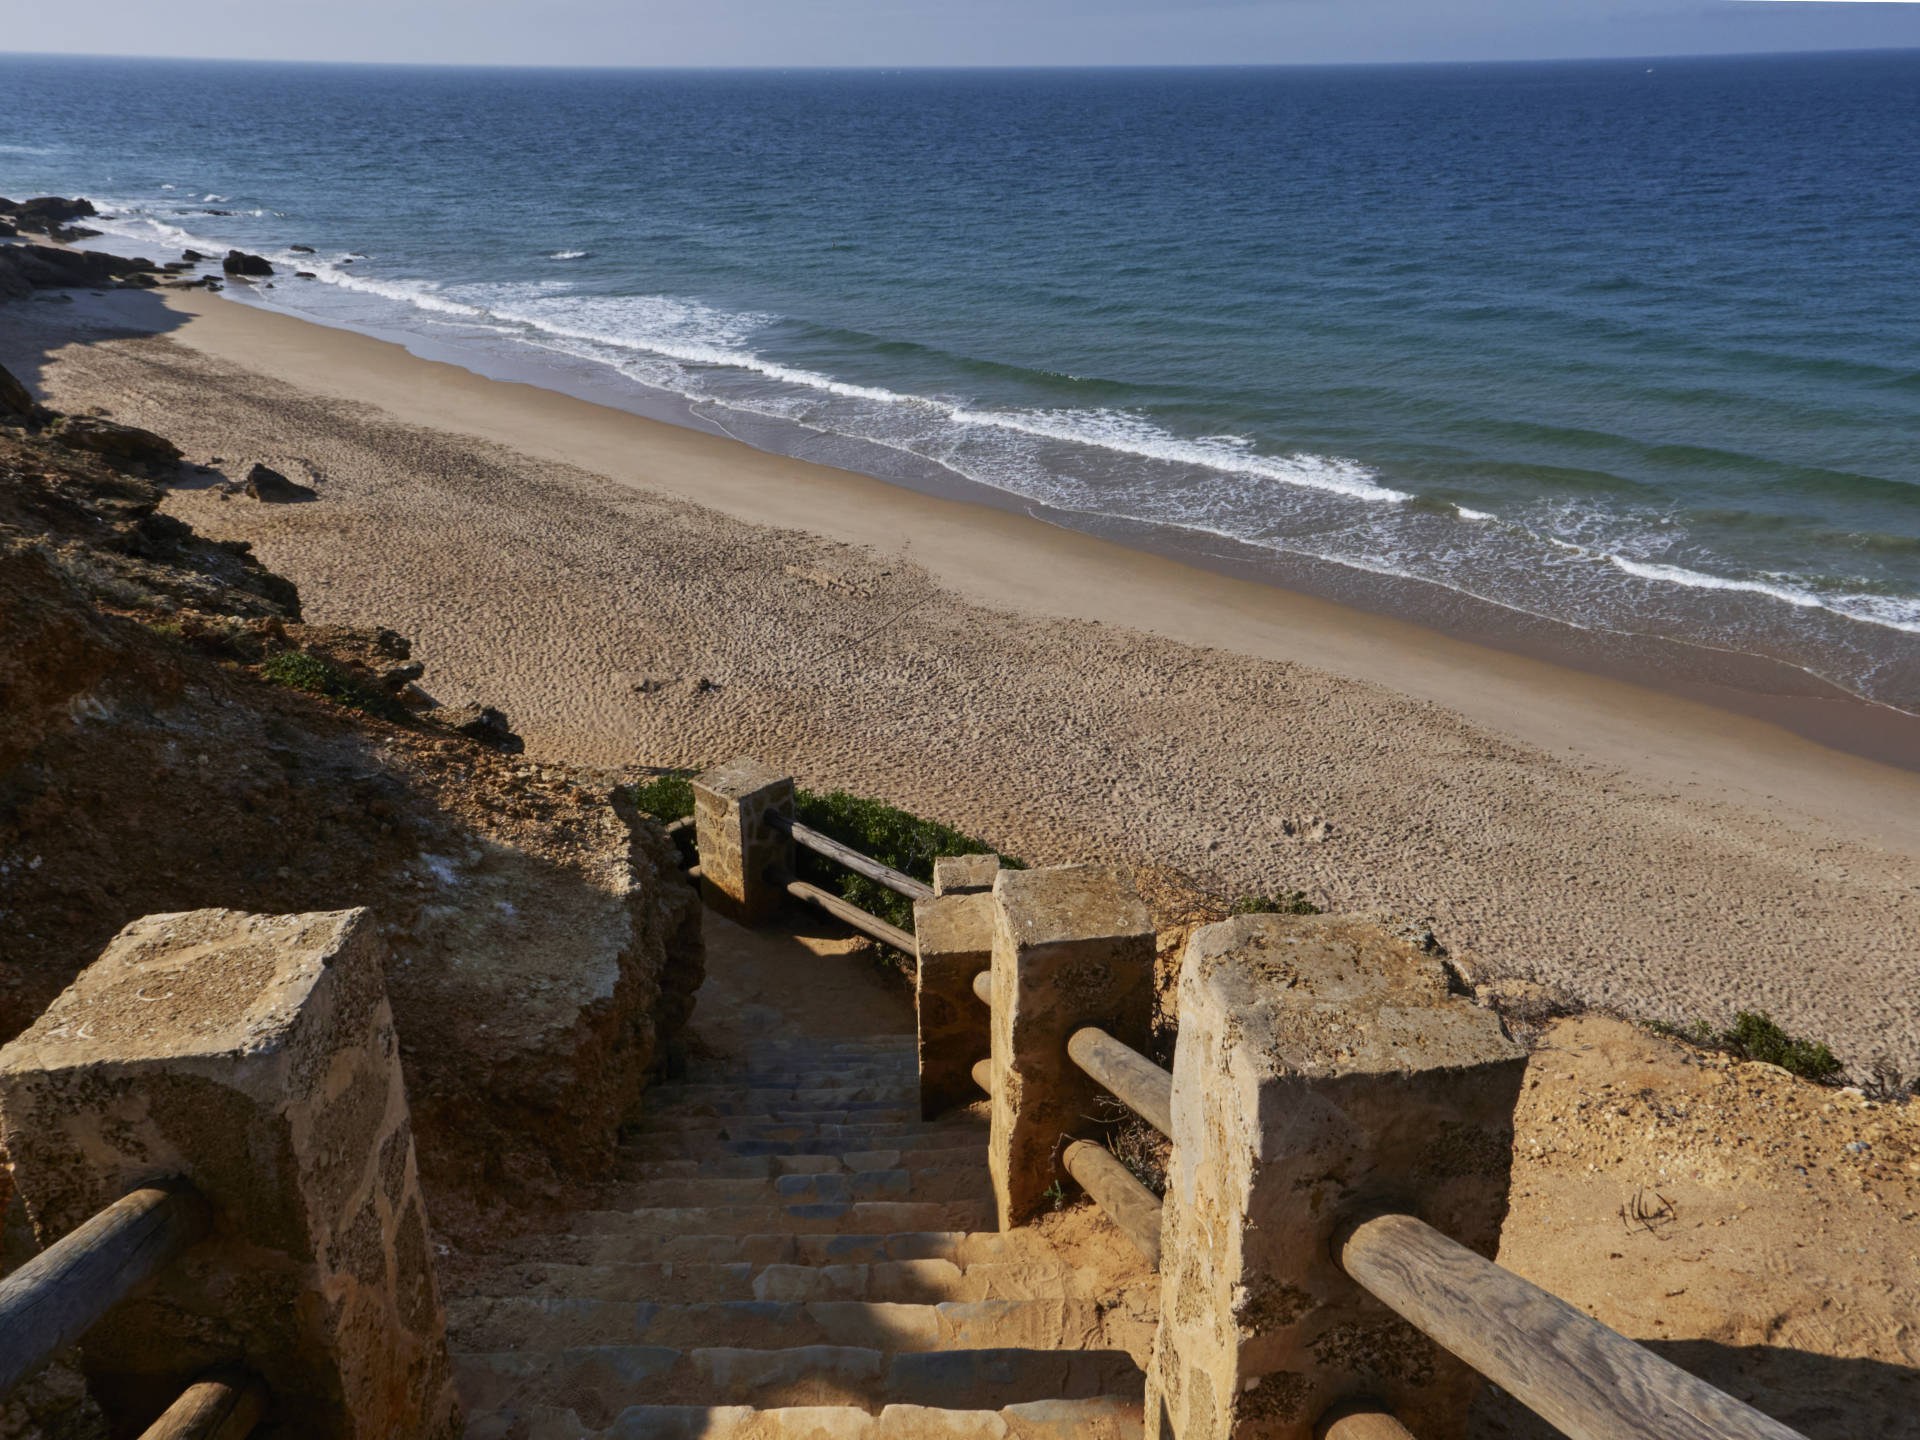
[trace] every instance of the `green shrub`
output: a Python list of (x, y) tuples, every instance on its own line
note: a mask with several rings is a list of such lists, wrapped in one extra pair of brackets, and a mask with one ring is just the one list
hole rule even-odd
[(1322, 913), (1318, 907), (1311, 903), (1301, 890), (1283, 892), (1278, 898), (1266, 896), (1250, 895), (1242, 896), (1234, 900), (1229, 910), (1229, 916), (1264, 914), (1314, 915)]
[[(948, 825), (923, 818), (878, 801), (840, 791), (816, 792), (795, 788), (796, 820), (867, 856), (926, 883), (931, 883), (933, 859), (948, 855), (993, 853), (988, 845)], [(830, 891), (904, 930), (913, 930), (911, 900), (803, 847), (796, 848), (796, 877)], [(630, 792), (636, 808), (665, 824), (693, 813), (692, 778), (698, 770), (674, 770), (635, 785)], [(1026, 868), (1018, 860), (1002, 857), (1006, 868)], [(691, 836), (683, 833), (682, 840), (691, 845)]]
[(1731, 1028), (1720, 1031), (1703, 1019), (1686, 1028), (1656, 1021), (1649, 1026), (1655, 1033), (1683, 1039), (1706, 1048), (1722, 1050), (1742, 1059), (1772, 1064), (1808, 1080), (1820, 1082), (1836, 1079), (1843, 1067), (1826, 1044), (1792, 1037), (1764, 1012), (1739, 1011)]
[(269, 682), (319, 696), (343, 706), (396, 721), (408, 721), (412, 716), (397, 700), (385, 694), (363, 690), (346, 674), (324, 661), (302, 652), (288, 650), (271, 657), (261, 665), (260, 675)]

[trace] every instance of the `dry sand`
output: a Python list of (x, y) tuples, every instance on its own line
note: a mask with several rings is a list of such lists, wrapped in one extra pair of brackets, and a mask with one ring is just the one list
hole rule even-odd
[(1860, 1065), (1878, 1057), (1920, 1072), (1920, 775), (1830, 751), (1769, 724), (1158, 559), (989, 507), (939, 499), (409, 355), (386, 343), (195, 294), (161, 309), (151, 295), (6, 307), (0, 359), (66, 410), (94, 408), (161, 431), (235, 479), (261, 460), (319, 488), (317, 503), (274, 507), (184, 487), (168, 507), (211, 535), (252, 540), (268, 565), (298, 581), (310, 620), (387, 624), (413, 637), (437, 698), (501, 704), (536, 754), (588, 763), (702, 764), (739, 753), (953, 822), (1034, 863), (1124, 858), (1175, 865), (1229, 892), (1303, 889), (1323, 907), (1425, 917), (1471, 975), (1537, 979), (1584, 1003), (1678, 1022), (1759, 1007)]

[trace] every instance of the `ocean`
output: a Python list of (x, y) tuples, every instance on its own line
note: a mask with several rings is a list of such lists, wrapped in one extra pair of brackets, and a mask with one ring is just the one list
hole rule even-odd
[(926, 489), (1012, 506), (1134, 545), (1464, 632), (1759, 687), (1839, 691), (1920, 712), (1920, 52), (1731, 59), (1285, 69), (756, 72), (478, 70), (0, 56), (0, 195), (85, 194), (107, 214), (97, 246), (160, 260), (236, 246), (268, 256), (281, 274), (244, 301), (405, 341), (416, 349)]

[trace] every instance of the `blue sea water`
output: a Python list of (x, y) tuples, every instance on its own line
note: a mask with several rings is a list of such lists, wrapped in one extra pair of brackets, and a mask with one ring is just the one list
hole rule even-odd
[(1444, 611), (1451, 599), (1598, 637), (1644, 637), (1783, 662), (1880, 702), (1920, 711), (1920, 52), (1867, 55), (1426, 67), (958, 72), (555, 72), (0, 57), (0, 194), (85, 193), (110, 214), (100, 246), (169, 260), (180, 248), (259, 250), (284, 273), (253, 302), (522, 367), (564, 386), (905, 482), (1003, 496), (1066, 523), (1284, 578), (1308, 573), (1345, 598)]

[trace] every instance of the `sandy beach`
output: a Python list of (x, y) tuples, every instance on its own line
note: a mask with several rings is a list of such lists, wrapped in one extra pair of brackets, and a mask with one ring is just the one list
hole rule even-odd
[[(1579, 1003), (1678, 1023), (1764, 1008), (1793, 1031), (1827, 1040), (1858, 1073), (1875, 1059), (1920, 1072), (1920, 774), (1819, 746), (1765, 720), (1526, 658), (1133, 551), (1009, 511), (937, 498), (411, 355), (400, 347), (215, 297), (116, 296), (9, 306), (0, 359), (54, 404), (160, 430), (217, 472), (177, 488), (167, 507), (211, 536), (250, 540), (267, 564), (298, 582), (309, 620), (388, 625), (412, 637), (436, 699), (501, 705), (536, 758), (694, 766), (741, 753), (959, 825), (1036, 864), (1108, 858), (1173, 866), (1229, 893), (1301, 889), (1325, 909), (1387, 911), (1427, 922), (1473, 978), (1537, 981)], [(258, 460), (318, 489), (316, 503), (270, 507), (217, 492)]]

